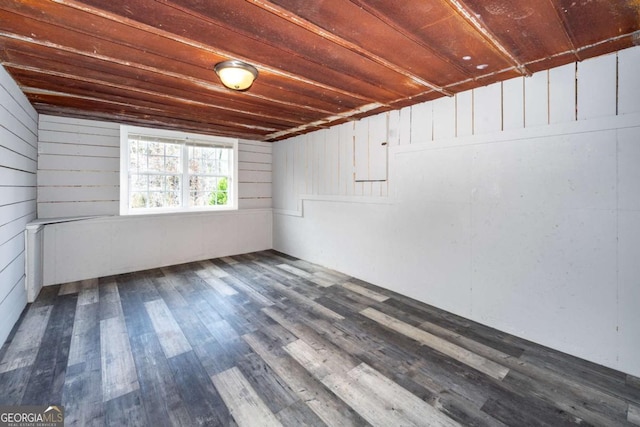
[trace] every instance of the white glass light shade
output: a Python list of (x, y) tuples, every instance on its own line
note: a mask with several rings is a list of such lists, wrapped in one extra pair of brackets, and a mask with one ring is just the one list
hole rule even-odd
[(225, 86), (231, 89), (240, 91), (248, 89), (252, 85), (253, 81), (258, 77), (258, 72), (256, 68), (240, 61), (231, 60), (219, 63), (214, 68), (220, 79)]

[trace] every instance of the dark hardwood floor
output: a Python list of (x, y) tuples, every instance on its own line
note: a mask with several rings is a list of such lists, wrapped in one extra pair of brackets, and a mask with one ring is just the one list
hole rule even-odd
[(0, 353), (0, 405), (64, 405), (67, 425), (182, 425), (295, 426), (332, 425), (424, 426), (487, 425), (535, 426), (540, 425), (640, 425), (640, 379), (539, 346), (475, 323), (342, 274), (272, 251), (268, 251), (44, 288), (36, 302), (28, 306)]

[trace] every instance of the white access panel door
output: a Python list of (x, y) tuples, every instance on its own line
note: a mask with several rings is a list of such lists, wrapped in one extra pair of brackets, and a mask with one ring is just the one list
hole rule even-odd
[(378, 181), (387, 181), (387, 149), (388, 145), (387, 140), (387, 115), (383, 114), (363, 119), (355, 123), (354, 140), (355, 182)]

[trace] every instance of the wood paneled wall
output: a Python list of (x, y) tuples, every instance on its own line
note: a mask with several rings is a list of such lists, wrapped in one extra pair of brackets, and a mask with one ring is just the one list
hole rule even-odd
[(27, 301), (24, 284), (25, 280), (25, 245), (24, 235), (25, 225), (36, 217), (37, 122), (39, 117), (4, 68), (0, 67), (0, 343), (4, 342), (15, 322), (20, 315)]
[(239, 140), (239, 147), (238, 180), (239, 184), (239, 209), (264, 208), (272, 208), (272, 144), (263, 142), (244, 140)]
[(620, 52), (536, 73), (530, 77), (521, 77), (460, 93), (450, 98), (446, 97), (293, 138), (277, 143), (274, 152), (274, 169), (284, 171), (274, 178), (274, 208), (284, 210), (299, 210), (300, 197), (304, 195), (324, 195), (385, 197), (389, 195), (389, 181), (358, 179), (362, 171), (380, 170), (379, 156), (372, 156), (373, 150), (379, 150), (380, 143), (386, 141), (390, 150), (394, 146), (431, 142), (445, 146), (471, 137), (504, 131), (535, 128), (552, 124), (566, 123), (638, 112), (640, 108), (640, 83), (637, 78), (640, 68), (640, 49), (632, 48)]
[(118, 124), (114, 123), (40, 115), (39, 126), (38, 188), (38, 218), (49, 218), (98, 215), (119, 215), (119, 147), (120, 129)]
[[(115, 123), (41, 115), (39, 122), (38, 192), (38, 218), (49, 218), (98, 215), (119, 215), (119, 142), (120, 134), (119, 125)], [(253, 141), (240, 140), (239, 145), (239, 208), (271, 208), (271, 144)]]

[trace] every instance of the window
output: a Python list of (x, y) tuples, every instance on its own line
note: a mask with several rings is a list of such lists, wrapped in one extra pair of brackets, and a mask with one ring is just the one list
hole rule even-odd
[(237, 187), (235, 178), (237, 169), (237, 140), (226, 138), (128, 126), (121, 126), (121, 167), (120, 214), (127, 214), (226, 209), (235, 209), (237, 205)]

